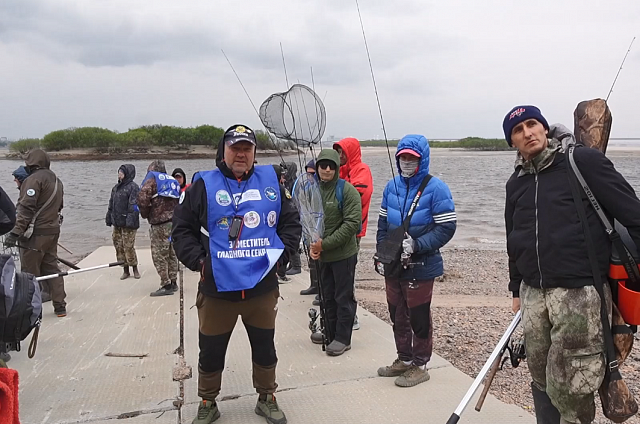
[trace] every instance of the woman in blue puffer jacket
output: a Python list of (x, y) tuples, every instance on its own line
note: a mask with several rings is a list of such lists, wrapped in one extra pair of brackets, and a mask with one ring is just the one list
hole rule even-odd
[[(433, 332), (430, 306), (435, 278), (443, 274), (443, 262), (440, 250), (454, 235), (456, 227), (456, 213), (450, 190), (444, 182), (432, 176), (420, 198), (411, 220), (403, 245), (404, 254), (410, 255), (409, 265), (395, 278), (385, 277), (386, 293), (398, 356), (392, 365), (378, 368), (378, 375), (388, 377), (396, 377), (395, 384), (404, 387), (414, 386), (430, 379), (425, 366), (431, 358), (433, 342)], [(389, 232), (401, 226), (424, 178), (429, 175), (429, 142), (423, 135), (406, 135), (398, 144), (396, 158), (399, 175), (387, 183), (384, 192), (378, 222), (377, 243), (381, 242)]]

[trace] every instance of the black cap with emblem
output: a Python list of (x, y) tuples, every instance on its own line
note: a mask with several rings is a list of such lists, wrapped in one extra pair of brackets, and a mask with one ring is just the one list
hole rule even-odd
[(239, 142), (244, 141), (248, 142), (254, 145), (258, 145), (254, 131), (247, 126), (238, 124), (230, 127), (226, 130), (223, 139), (224, 143), (229, 146)]

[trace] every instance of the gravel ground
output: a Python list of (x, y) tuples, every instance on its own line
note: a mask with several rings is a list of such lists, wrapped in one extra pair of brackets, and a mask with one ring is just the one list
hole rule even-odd
[[(451, 248), (443, 251), (445, 275), (435, 281), (434, 296), (473, 296), (481, 303), (482, 298), (488, 296), (505, 297), (506, 306), (489, 307), (485, 306), (443, 307), (436, 306), (432, 308), (434, 324), (434, 351), (446, 359), (459, 369), (472, 377), (477, 375), (513, 317), (509, 305), (507, 257), (504, 251)], [(374, 271), (371, 258), (374, 252), (370, 249), (362, 249), (359, 256), (356, 284), (359, 305), (389, 323), (387, 306), (384, 300), (384, 279)], [(513, 370), (507, 363), (503, 370), (498, 372), (491, 387), (491, 393), (504, 402), (517, 405), (534, 414), (530, 385), (531, 380), (526, 363)], [(634, 394), (640, 394), (640, 355), (636, 348), (622, 368), (623, 377)], [(595, 424), (611, 423), (603, 416), (598, 403)], [(626, 422), (633, 424), (640, 424), (640, 418), (636, 416)], [(464, 414), (476, 414), (471, 404)]]

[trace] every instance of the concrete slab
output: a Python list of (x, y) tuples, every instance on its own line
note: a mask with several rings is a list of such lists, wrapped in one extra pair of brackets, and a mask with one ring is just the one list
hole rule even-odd
[[(121, 268), (108, 268), (70, 276), (65, 279), (69, 315), (65, 318), (56, 318), (51, 303), (44, 304), (43, 320), (36, 356), (30, 360), (26, 357), (26, 342), (22, 352), (13, 352), (10, 366), (20, 372), (20, 389), (21, 419), (23, 423), (59, 423), (92, 420), (119, 415), (126, 412), (151, 410), (171, 406), (178, 393), (178, 384), (172, 381), (172, 368), (177, 362), (177, 355), (172, 353), (179, 346), (179, 299), (177, 295), (158, 298), (149, 298), (149, 293), (158, 287), (158, 278), (151, 261), (149, 249), (142, 249), (137, 251), (143, 275), (140, 280), (131, 279), (120, 281)], [(81, 268), (115, 261), (115, 252), (110, 246), (97, 250), (79, 264)], [(107, 353), (148, 355), (142, 359), (134, 358), (106, 357)]]
[[(148, 413), (127, 419), (123, 423), (130, 424), (174, 424), (178, 423), (178, 413), (177, 409), (172, 411), (168, 411)], [(122, 422), (123, 418), (118, 418), (116, 419), (113, 418), (99, 421), (91, 421), (91, 424), (112, 424)]]
[[(287, 416), (289, 423), (353, 423), (444, 424), (458, 404), (470, 382), (470, 378), (452, 367), (431, 370), (431, 381), (412, 388), (406, 389), (396, 387), (393, 383), (393, 379), (373, 378), (338, 382), (333, 384), (311, 386), (282, 392), (277, 395), (279, 404)], [(470, 424), (534, 424), (536, 419), (517, 406), (503, 404), (490, 395), (486, 401), (481, 413), (474, 412), (472, 404), (459, 422)], [(254, 413), (256, 395), (251, 395), (232, 400), (219, 402), (221, 413), (220, 424), (253, 423), (264, 423), (264, 419)], [(197, 412), (197, 405), (191, 404), (183, 408), (183, 424), (189, 424)]]

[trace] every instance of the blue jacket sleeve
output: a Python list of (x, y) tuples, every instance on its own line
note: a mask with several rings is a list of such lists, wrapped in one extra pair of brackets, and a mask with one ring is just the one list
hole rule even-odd
[(383, 194), (381, 206), (379, 212), (377, 233), (376, 236), (376, 242), (379, 243), (386, 237), (388, 227), (387, 220), (387, 197), (389, 188), (389, 184), (387, 184), (384, 189)]
[(457, 219), (454, 204), (451, 193), (447, 185), (443, 182), (438, 180), (438, 185), (434, 187), (434, 190), (430, 206), (434, 223), (433, 228), (429, 231), (415, 240), (416, 242), (416, 253), (424, 253), (437, 250), (441, 248), (450, 241), (455, 232)]

